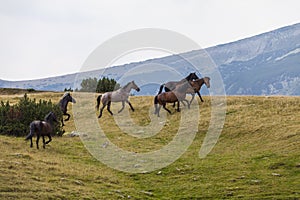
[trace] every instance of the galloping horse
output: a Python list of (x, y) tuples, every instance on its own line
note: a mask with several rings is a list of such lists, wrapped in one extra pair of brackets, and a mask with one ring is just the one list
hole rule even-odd
[(101, 101), (103, 105), (101, 109), (100, 108), (100, 113), (98, 117), (99, 119), (102, 115), (103, 110), (107, 105), (107, 109), (110, 114), (113, 115), (113, 114), (110, 109), (111, 103), (112, 102), (122, 102), (122, 107), (118, 112), (119, 114), (123, 110), (125, 106), (125, 102), (128, 103), (132, 111), (134, 111), (134, 109), (128, 99), (131, 89), (134, 89), (139, 92), (140, 90), (140, 88), (136, 85), (134, 81), (132, 81), (128, 83), (123, 87), (115, 91), (109, 92), (104, 93), (103, 95), (99, 95), (97, 98), (97, 104), (96, 108), (99, 109), (100, 101)]
[[(52, 111), (45, 116), (44, 121), (36, 120), (30, 123), (30, 133), (26, 136), (25, 140), (26, 140), (30, 139), (31, 141), (30, 147), (32, 148), (33, 146), (32, 137), (33, 137), (35, 133), (37, 138), (36, 141), (37, 149), (39, 149), (38, 143), (41, 135), (43, 139), (43, 148), (45, 148), (45, 145), (52, 141), (51, 134), (53, 131), (53, 122), (58, 122), (56, 116)], [(48, 136), (49, 139), (46, 143), (44, 136)]]
[[(189, 109), (189, 102), (185, 99), (187, 90), (191, 87), (190, 83), (188, 81), (182, 82), (184, 83), (179, 84), (171, 91), (161, 93), (155, 96), (154, 100), (155, 112), (154, 114), (157, 114), (158, 118), (159, 116), (159, 112), (161, 108), (161, 105), (168, 113), (172, 113), (171, 112), (170, 110), (166, 108), (166, 103), (173, 103), (178, 102), (177, 111), (180, 112), (180, 101), (183, 101), (187, 102)], [(158, 103), (159, 105), (159, 106), (157, 105)]]
[[(67, 113), (67, 106), (69, 102), (76, 103), (76, 101), (71, 95), (69, 92), (66, 92), (63, 96), (61, 100), (59, 102), (59, 106), (61, 110), (64, 113), (62, 114), (67, 116), (67, 119), (64, 120), (67, 121), (70, 119), (70, 114)], [(63, 119), (62, 120), (62, 126), (64, 126)]]
[(210, 88), (210, 78), (208, 77), (203, 77), (205, 78), (198, 79), (191, 81), (190, 82), (190, 83), (192, 87), (189, 87), (187, 90), (187, 94), (191, 94), (192, 95), (192, 99), (190, 100), (190, 104), (191, 104), (194, 98), (195, 94), (196, 93), (197, 93), (202, 103), (203, 101), (203, 100), (200, 94), (200, 90), (203, 84), (205, 84), (207, 88)]
[(191, 81), (195, 79), (199, 79), (199, 77), (195, 74), (197, 73), (190, 73), (188, 76), (183, 79), (179, 81), (172, 81), (165, 83), (161, 85), (158, 93), (159, 95), (162, 91), (164, 87), (165, 91), (166, 92), (170, 91), (174, 89), (175, 89), (176, 85), (183, 83), (187, 81)]

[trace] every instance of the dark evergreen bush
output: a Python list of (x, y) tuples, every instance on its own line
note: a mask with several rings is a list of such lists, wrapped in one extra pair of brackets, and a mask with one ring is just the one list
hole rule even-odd
[(44, 120), (45, 115), (47, 115), (50, 111), (54, 112), (57, 117), (59, 123), (55, 123), (55, 127), (53, 133), (60, 136), (63, 134), (63, 130), (61, 126), (60, 122), (62, 118), (62, 113), (58, 105), (51, 102), (51, 100), (47, 101), (43, 100), (36, 101), (36, 99), (29, 99), (26, 93), (23, 98), (21, 98), (19, 102), (14, 105), (10, 105), (9, 101), (5, 102), (1, 101), (0, 110), (0, 134), (5, 135), (18, 136), (26, 136), (29, 132), (29, 127), (30, 123), (34, 120)]

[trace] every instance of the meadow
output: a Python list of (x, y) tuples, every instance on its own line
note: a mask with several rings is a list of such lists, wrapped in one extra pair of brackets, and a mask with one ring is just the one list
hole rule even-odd
[[(200, 116), (196, 135), (191, 145), (180, 158), (168, 166), (151, 172), (139, 173), (127, 173), (110, 168), (92, 156), (86, 148), (79, 137), (70, 137), (70, 133), (76, 130), (73, 115), (64, 128), (66, 132), (62, 137), (54, 137), (52, 142), (43, 149), (30, 148), (29, 143), (20, 138), (5, 136), (0, 136), (0, 199), (300, 199), (300, 97), (268, 97), (238, 96), (226, 97), (227, 102), (225, 123), (219, 139), (211, 152), (203, 159), (199, 158), (199, 151), (208, 128), (211, 116), (211, 100), (209, 96), (204, 96), (204, 102), (197, 102), (200, 106)], [(111, 116), (104, 109), (103, 116), (98, 122), (111, 142), (126, 150), (136, 152), (146, 152), (158, 150), (171, 141), (178, 129), (181, 113), (175, 113), (166, 117), (166, 122), (160, 132), (152, 137), (146, 138), (136, 138), (122, 132)], [(134, 122), (141, 126), (145, 126), (151, 122), (149, 111), (153, 106), (153, 97), (145, 96), (134, 96), (129, 98), (136, 111), (129, 113)], [(63, 93), (47, 92), (28, 93), (29, 98), (43, 99), (57, 102)], [(0, 100), (7, 101), (14, 103), (25, 94), (21, 91), (12, 93), (1, 93)], [(121, 105), (113, 102), (112, 110), (115, 114)], [(182, 107), (182, 112), (188, 112), (186, 107)], [(72, 105), (69, 105), (70, 112), (72, 115)], [(128, 104), (124, 109), (129, 109)], [(193, 104), (191, 109), (197, 105)], [(164, 110), (160, 112), (166, 114)]]

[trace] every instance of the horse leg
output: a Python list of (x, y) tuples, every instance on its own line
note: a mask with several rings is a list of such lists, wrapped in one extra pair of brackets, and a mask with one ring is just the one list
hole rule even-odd
[(45, 144), (47, 144), (51, 142), (52, 140), (51, 135), (49, 134), (47, 135), (49, 139)]
[(30, 142), (31, 142), (30, 146), (32, 149), (33, 146), (32, 135), (30, 138)]
[(104, 107), (105, 109), (106, 104), (103, 104), (103, 105), (100, 110), (100, 114), (99, 114), (98, 118), (101, 118)]
[(190, 109), (190, 104), (188, 100), (184, 99), (183, 101), (182, 99), (182, 103), (186, 102), (188, 106), (188, 109)]
[(171, 114), (171, 111), (170, 110), (166, 108), (166, 103), (163, 103), (163, 107), (167, 112)]
[(62, 122), (62, 128), (64, 126), (64, 122), (62, 121), (64, 121), (62, 117), (61, 124)]
[(204, 102), (201, 96), (199, 91), (197, 91), (197, 93), (202, 103), (203, 102)]
[(195, 93), (191, 94), (192, 96), (191, 100), (190, 100), (189, 104), (191, 104), (194, 99), (195, 95)]
[(127, 100), (126, 101), (129, 105), (132, 111), (134, 112), (134, 109), (130, 102)]
[(42, 136), (43, 142), (43, 147), (45, 150), (45, 143), (46, 145), (44, 135)]
[(112, 111), (110, 110), (111, 102), (110, 100), (107, 105), (107, 109), (110, 114), (113, 115)]
[(37, 149), (39, 149), (38, 143), (39, 143), (40, 136), (41, 135), (37, 134), (36, 145), (37, 145)]
[(122, 102), (122, 107), (118, 112), (118, 113), (122, 112), (125, 106), (125, 102), (123, 100)]
[(159, 105), (157, 109), (157, 116), (160, 117), (159, 113), (161, 108), (161, 105)]
[(67, 113), (63, 114), (67, 116), (67, 119), (64, 120), (67, 121), (70, 119), (70, 114)]
[(180, 101), (176, 101), (178, 102), (177, 107), (177, 112), (180, 112)]

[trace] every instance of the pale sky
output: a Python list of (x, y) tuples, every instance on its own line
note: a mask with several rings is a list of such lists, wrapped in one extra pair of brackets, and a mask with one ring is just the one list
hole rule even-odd
[[(0, 0), (0, 62), (1, 68), (0, 79), (11, 80), (27, 80), (67, 74), (78, 72), (86, 59), (93, 50), (107, 40), (114, 36), (124, 32), (142, 28), (156, 28), (172, 30), (186, 36), (196, 42), (203, 48), (225, 43), (252, 36), (278, 28), (300, 22), (300, 0), (294, 0), (162, 0), (53, 0)], [(142, 61), (156, 54), (138, 56)], [(128, 59), (126, 62), (136, 61)]]

